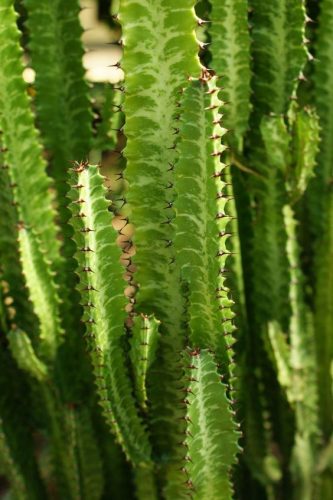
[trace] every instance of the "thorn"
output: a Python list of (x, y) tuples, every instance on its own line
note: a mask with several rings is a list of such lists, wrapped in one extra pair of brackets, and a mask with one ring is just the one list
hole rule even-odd
[(236, 217), (225, 214), (226, 213), (219, 212), (218, 214), (217, 212), (216, 219), (229, 218), (231, 220), (236, 219)]
[(191, 479), (188, 479), (184, 484), (188, 487), (186, 488), (193, 489), (194, 489), (194, 487), (193, 483)]
[[(223, 174), (223, 170), (219, 170), (221, 171), (218, 171), (213, 174), (212, 173), (212, 178), (220, 178)], [(210, 156), (219, 156), (216, 154), (212, 155)]]
[(121, 46), (123, 45), (123, 41), (121, 39), (113, 42), (108, 42), (104, 45), (116, 45)]
[(192, 356), (195, 356), (196, 357), (200, 355), (201, 350), (198, 348), (194, 348), (196, 349), (190, 350), (189, 354)]
[(173, 171), (175, 167), (175, 164), (174, 164), (170, 162), (168, 163), (169, 167), (167, 170), (168, 171)]
[(126, 216), (125, 218), (121, 218), (121, 221), (125, 222), (124, 226), (121, 228), (121, 230), (125, 228), (129, 223), (129, 220)]
[(89, 267), (83, 267), (82, 270), (82, 272), (87, 273), (92, 273), (95, 271), (91, 271), (93, 270)]
[(167, 220), (161, 223), (163, 225), (167, 224), (171, 224), (173, 222), (173, 218), (170, 218), (170, 216)]
[(124, 197), (122, 198), (120, 198), (116, 200), (117, 202), (121, 201), (122, 203), (121, 207), (119, 208), (123, 208), (123, 207), (127, 202), (126, 198)]
[(92, 285), (88, 285), (81, 290), (85, 291), (97, 291)]
[(85, 233), (94, 232), (95, 230), (88, 228), (84, 228), (80, 230), (80, 232)]
[(167, 248), (171, 247), (172, 243), (172, 240), (167, 240), (163, 239), (161, 240), (166, 242), (165, 248)]
[(95, 252), (89, 247), (83, 247), (79, 249), (79, 251), (84, 252)]
[(194, 394), (191, 388), (186, 387), (180, 390), (182, 391), (180, 392), (184, 392), (188, 394)]
[(219, 238), (221, 238), (225, 236), (232, 236), (233, 233), (226, 231), (220, 231), (218, 234)]
[(200, 49), (202, 50), (206, 50), (206, 49), (210, 44), (211, 43), (204, 42), (200, 42), (199, 40), (198, 44)]
[(118, 112), (122, 111), (122, 105), (112, 104), (112, 106), (118, 110)]
[(198, 26), (202, 26), (206, 24), (212, 22), (210, 21), (204, 20), (200, 18), (198, 18), (197, 21)]
[(172, 201), (168, 201), (166, 202), (167, 204), (166, 208), (165, 206), (164, 209), (168, 209), (173, 207), (174, 202)]
[(305, 17), (305, 22), (308, 23), (314, 23), (316, 22), (307, 15)]
[(214, 110), (219, 108), (219, 106), (217, 105), (211, 105), (205, 108), (206, 112), (208, 110)]
[(192, 423), (191, 419), (188, 415), (184, 415), (186, 416), (179, 417), (179, 420), (186, 420), (184, 421), (188, 422)]
[(89, 302), (82, 304), (82, 307), (95, 308), (95, 306), (92, 302)]
[(121, 179), (124, 179), (124, 174), (125, 173), (121, 172), (114, 175), (119, 177), (115, 179), (117, 180), (117, 181)]
[(119, 69), (121, 68), (121, 64), (122, 63), (118, 62), (112, 65), (108, 65), (108, 67), (114, 67)]
[(70, 164), (71, 162), (74, 166), (72, 170), (77, 173), (80, 173), (84, 171), (89, 165), (89, 161), (87, 160), (81, 161), (79, 162), (75, 160), (70, 160)]
[[(233, 200), (234, 200), (234, 196), (229, 195), (225, 194), (222, 192), (221, 192), (217, 194), (216, 199), (224, 199), (228, 201)], [(222, 176), (222, 171), (221, 174)]]

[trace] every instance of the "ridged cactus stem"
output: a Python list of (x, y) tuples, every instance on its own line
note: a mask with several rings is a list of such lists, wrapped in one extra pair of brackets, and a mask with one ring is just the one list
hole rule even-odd
[[(185, 419), (187, 424), (185, 444), (187, 449), (184, 464), (187, 477), (185, 484), (194, 500), (206, 499), (211, 500), (218, 498), (222, 500), (231, 500), (233, 496), (233, 489), (230, 480), (230, 468), (236, 461), (236, 456), (240, 449), (238, 445), (239, 432), (233, 418), (231, 403), (226, 396), (227, 388), (218, 373), (215, 358), (209, 350), (189, 349), (184, 353), (184, 364), (187, 384), (187, 395), (185, 401), (187, 408)], [(223, 440), (217, 439), (217, 435), (224, 436)]]
[(71, 199), (72, 219), (78, 250), (77, 257), (80, 280), (79, 290), (82, 297), (82, 305), (85, 311), (83, 320), (87, 330), (86, 336), (90, 350), (98, 394), (106, 420), (127, 456), (135, 464), (150, 463), (150, 447), (144, 426), (138, 415), (126, 366), (122, 343), (124, 337), (126, 312), (125, 282), (123, 278), (124, 269), (120, 262), (121, 251), (116, 242), (117, 233), (112, 226), (112, 219), (105, 196), (107, 191), (103, 184), (103, 179), (96, 166), (91, 166), (85, 163), (79, 163), (73, 168)]
[[(152, 1), (121, 0), (118, 18), (122, 26), (124, 54), (121, 64), (125, 74), (125, 96), (123, 108), (126, 115), (124, 133), (127, 139), (124, 155), (127, 161), (125, 176), (128, 186), (126, 197), (128, 204), (123, 208), (124, 220), (134, 224), (134, 235), (135, 255), (132, 260), (136, 269), (135, 278), (138, 288), (135, 308), (138, 313), (153, 314), (161, 321), (161, 339), (156, 361), (152, 367), (152, 382), (149, 396), (152, 402), (151, 420), (155, 452), (164, 464), (177, 464), (179, 459), (178, 444), (182, 430), (180, 418), (182, 414), (178, 408), (178, 383), (182, 371), (178, 362), (179, 352), (184, 347), (186, 339), (184, 324), (185, 303), (174, 264), (174, 228), (172, 221), (174, 214), (174, 181), (179, 112), (179, 93), (190, 75), (199, 76), (201, 69), (198, 57), (198, 44), (195, 34), (197, 19), (194, 12), (195, 0), (162, 0)], [(161, 467), (162, 483), (166, 472), (165, 467)], [(176, 475), (182, 480), (181, 474), (176, 471)]]
[(229, 290), (227, 286), (228, 268), (232, 255), (226, 244), (230, 236), (230, 222), (233, 218), (229, 211), (229, 204), (232, 198), (223, 176), (226, 166), (220, 159), (226, 148), (221, 142), (226, 131), (220, 126), (222, 102), (218, 98), (219, 90), (216, 79), (207, 72), (199, 79), (192, 79), (184, 91), (181, 101), (181, 116), (179, 126), (179, 142), (178, 147), (179, 159), (176, 164), (176, 172), (175, 187), (177, 196), (175, 202), (175, 221), (176, 235), (175, 239), (176, 263), (181, 277), (188, 285), (189, 340), (191, 344), (202, 348), (207, 346), (215, 351), (223, 373), (232, 378), (232, 346), (234, 342), (232, 334), (234, 330), (232, 304)]
[(222, 2), (218, 0), (211, 0), (211, 9), (208, 28), (212, 41), (209, 49), (212, 55), (211, 67), (221, 79), (221, 97), (227, 104), (224, 110), (223, 123), (224, 127), (230, 129), (230, 133), (226, 140), (237, 152), (241, 153), (243, 148), (243, 137), (248, 127), (250, 111), (250, 81), (251, 77), (250, 64), (250, 39), (248, 27), (248, 0), (227, 0)]
[(333, 198), (332, 189), (333, 167), (333, 92), (332, 79), (333, 57), (333, 40), (332, 36), (333, 20), (332, 10), (333, 4), (331, 0), (322, 0), (320, 7), (320, 14), (316, 45), (316, 57), (314, 81), (316, 93), (315, 100), (320, 120), (321, 132), (321, 141), (318, 159), (317, 177), (311, 185), (312, 195), (309, 199), (308, 207), (311, 217), (311, 222), (314, 229), (312, 235), (316, 237), (315, 249), (316, 253), (314, 270), (316, 279), (315, 292), (315, 322), (317, 357), (317, 367), (319, 379), (319, 390), (321, 422), (326, 442), (330, 439), (333, 431), (332, 363), (333, 359), (333, 343), (332, 339), (333, 317), (333, 268), (332, 264), (333, 246)]

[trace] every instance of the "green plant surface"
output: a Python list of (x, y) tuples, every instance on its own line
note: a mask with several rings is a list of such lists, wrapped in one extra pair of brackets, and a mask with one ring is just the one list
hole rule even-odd
[(312, 233), (319, 238), (326, 226), (328, 226), (329, 210), (327, 206), (327, 201), (330, 197), (331, 192), (330, 187), (330, 183), (333, 173), (332, 141), (333, 133), (333, 122), (332, 113), (333, 93), (331, 84), (332, 76), (331, 70), (333, 63), (333, 43), (331, 35), (333, 22), (332, 9), (332, 2), (329, 0), (323, 0), (320, 4), (320, 14), (317, 27), (315, 49), (316, 59), (314, 63), (313, 81), (314, 87), (314, 101), (319, 118), (321, 142), (316, 175), (311, 184), (311, 190), (313, 194), (309, 203), (309, 209), (312, 213), (311, 222), (313, 229)]
[(230, 278), (227, 283), (230, 290), (230, 296), (234, 301), (233, 310), (235, 314), (235, 322), (236, 326), (241, 332), (245, 334), (247, 326), (247, 320), (246, 301), (242, 250), (240, 238), (239, 220), (241, 216), (238, 213), (235, 198), (234, 182), (232, 172), (232, 161), (228, 155), (226, 158), (226, 167), (223, 173), (223, 178), (226, 184), (226, 195), (228, 198), (228, 212), (231, 218), (228, 228), (231, 236), (228, 242), (228, 250), (230, 250), (230, 257), (228, 260), (228, 266), (230, 269)]
[(316, 56), (320, 62), (316, 62), (314, 71), (315, 101), (320, 122), (321, 132), (321, 143), (318, 158), (317, 177), (311, 185), (308, 208), (311, 215), (310, 221), (314, 229), (312, 234), (316, 239), (315, 249), (316, 253), (314, 269), (316, 281), (315, 290), (315, 326), (317, 357), (317, 366), (319, 381), (319, 388), (321, 423), (326, 441), (330, 438), (333, 430), (333, 420), (332, 377), (330, 371), (333, 355), (332, 331), (333, 313), (333, 270), (332, 266), (333, 244), (333, 198), (332, 194), (333, 160), (332, 151), (333, 129), (333, 95), (331, 82), (332, 76), (333, 53), (332, 32), (333, 21), (332, 10), (332, 2), (326, 0), (321, 3), (316, 45)]
[[(0, 497), (9, 500), (159, 500), (331, 500), (333, 496), (333, 299), (333, 243), (332, 148), (333, 0), (113, 0), (83, 1), (75, 0), (0, 0)], [(107, 53), (108, 82), (119, 76), (117, 83), (86, 82), (84, 53), (87, 49), (97, 65)], [(122, 57), (115, 62), (113, 45)]]
[(115, 150), (118, 142), (118, 135), (124, 124), (124, 115), (122, 111), (122, 106), (124, 98), (124, 88), (119, 82), (119, 86), (109, 84), (99, 91), (99, 98), (103, 101), (96, 103), (100, 105), (100, 121), (96, 128), (96, 135), (94, 138), (93, 149), (100, 152), (107, 151), (111, 151)]
[(58, 392), (56, 388), (49, 384), (44, 384), (40, 386), (40, 392), (45, 406), (46, 418), (46, 430), (50, 438), (50, 454), (52, 469), (57, 482), (57, 495), (66, 495), (69, 499), (74, 500), (80, 496), (80, 487), (78, 463), (75, 454), (75, 430), (70, 408), (63, 405)]
[(243, 147), (243, 136), (248, 127), (250, 108), (250, 82), (251, 78), (250, 61), (250, 37), (248, 27), (248, 0), (229, 0), (222, 2), (218, 0), (211, 0), (211, 8), (209, 30), (211, 41), (210, 50), (212, 54), (211, 66), (220, 78), (221, 94), (222, 100), (227, 103), (224, 112), (223, 125), (231, 131), (230, 137), (225, 138), (234, 145), (236, 150), (241, 152)]
[(256, 294), (257, 305), (256, 310), (260, 321), (276, 320), (287, 330), (290, 316), (290, 308), (288, 296), (290, 277), (286, 249), (287, 237), (282, 210), (287, 201), (287, 193), (284, 181), (290, 154), (288, 150), (290, 140), (286, 126), (282, 117), (263, 117), (261, 128), (265, 149), (257, 154), (258, 164), (265, 179), (256, 180), (256, 192), (257, 202), (254, 226), (253, 258), (254, 262), (254, 290)]
[[(69, 407), (64, 406), (54, 380), (53, 367), (49, 368), (38, 357), (27, 334), (21, 330), (17, 329), (13, 329), (8, 333), (9, 346), (13, 356), (18, 366), (32, 378), (39, 382), (38, 386), (39, 394), (39, 403), (42, 407), (45, 414), (45, 428), (50, 446), (50, 455), (52, 467), (52, 472), (55, 476), (57, 481), (57, 491), (59, 495), (65, 495), (72, 499), (78, 498), (80, 494), (79, 464), (76, 455), (75, 426), (76, 425), (73, 413)], [(35, 391), (36, 386), (32, 385)]]
[(43, 141), (51, 159), (51, 175), (56, 179), (60, 197), (59, 202), (63, 203), (63, 190), (69, 161), (86, 159), (89, 153), (92, 137), (92, 115), (87, 83), (84, 79), (85, 71), (82, 64), (83, 48), (81, 42), (82, 29), (80, 25), (79, 16), (80, 9), (78, 0), (46, 0), (41, 4), (36, 0), (23, 0), (27, 10), (27, 25), (29, 32), (29, 47), (31, 59), (31, 66), (36, 72), (35, 86), (36, 90), (36, 95), (35, 99), (39, 124)]
[(63, 332), (60, 321), (59, 298), (56, 286), (53, 281), (53, 277), (50, 270), (50, 262), (47, 260), (46, 255), (41, 248), (41, 243), (34, 230), (20, 225), (18, 238), (23, 272), (25, 276), (34, 310), (39, 320), (40, 326), (40, 350), (42, 355), (48, 360), (54, 360)]
[(302, 77), (302, 72), (307, 59), (307, 52), (304, 44), (305, 30), (305, 6), (303, 0), (273, 0), (268, 2), (264, 0), (250, 0), (249, 5), (251, 9), (252, 39), (253, 69), (253, 88), (256, 107), (255, 112), (260, 111), (264, 113), (272, 112), (280, 114), (286, 112), (289, 106), (290, 98), (294, 93), (298, 84), (298, 78)]
[(135, 492), (136, 498), (139, 500), (157, 500), (158, 496), (156, 485), (156, 481), (154, 476), (154, 472), (153, 468), (142, 467), (138, 467), (134, 472)]
[(11, 181), (14, 185), (14, 200), (17, 205), (19, 219), (34, 229), (40, 235), (41, 243), (54, 267), (59, 261), (59, 244), (56, 237), (57, 229), (54, 223), (55, 214), (52, 205), (52, 195), (50, 191), (50, 182), (45, 171), (46, 165), (43, 157), (38, 133), (34, 125), (34, 118), (30, 108), (30, 103), (22, 75), (24, 67), (22, 61), (22, 51), (19, 44), (20, 36), (16, 24), (16, 16), (11, 0), (6, 0), (1, 3), (0, 10), (0, 38), (1, 52), (0, 56), (2, 62), (0, 74), (0, 104), (1, 108), (0, 123), (3, 145), (7, 150), (4, 154), (6, 163), (8, 164)]
[(287, 249), (291, 272), (290, 298), (292, 311), (290, 326), (290, 363), (292, 374), (289, 384), (291, 393), (288, 397), (290, 401), (295, 407), (295, 415), (297, 428), (291, 466), (294, 470), (295, 485), (296, 493), (294, 497), (311, 498), (314, 491), (313, 470), (315, 466), (316, 449), (318, 445), (320, 436), (317, 380), (316, 373), (316, 363), (315, 342), (312, 316), (305, 304), (304, 295), (304, 280), (300, 267), (300, 260), (299, 249), (296, 234), (296, 223), (292, 210), (286, 205), (284, 212), (288, 237)]
[(27, 372), (41, 382), (46, 381), (48, 377), (48, 371), (47, 367), (36, 355), (30, 339), (24, 331), (18, 329), (14, 329), (10, 331), (8, 336), (10, 348), (14, 358), (21, 369)]
[(108, 422), (127, 455), (135, 463), (150, 462), (150, 448), (144, 427), (138, 415), (131, 392), (131, 385), (125, 364), (125, 360), (121, 342), (125, 334), (124, 324), (126, 315), (125, 283), (122, 276), (125, 271), (120, 262), (121, 251), (116, 242), (116, 233), (112, 226), (112, 218), (108, 210), (108, 204), (105, 198), (106, 191), (103, 185), (103, 178), (98, 171), (98, 167), (79, 164), (74, 169), (72, 178), (74, 187), (71, 193), (72, 220), (78, 249), (77, 258), (81, 279), (79, 289), (82, 296), (85, 311), (84, 318), (87, 329), (87, 335), (99, 398)]
[(3, 428), (2, 421), (0, 417), (0, 451), (1, 455), (0, 464), (0, 468), (1, 472), (5, 474), (9, 479), (11, 484), (11, 488), (14, 500), (25, 500), (27, 497), (27, 486), (24, 479), (19, 470), (11, 454), (11, 451), (8, 445), (5, 434)]
[(130, 340), (131, 347), (130, 354), (135, 380), (137, 398), (141, 406), (146, 410), (147, 396), (147, 389), (146, 387), (149, 370), (156, 357), (156, 352), (159, 340), (159, 328), (160, 322), (153, 316), (148, 316), (142, 315), (134, 318), (134, 324), (132, 330), (132, 336)]
[[(198, 43), (195, 36), (197, 22), (194, 11), (195, 0), (160, 0), (156, 2), (125, 0), (120, 2), (119, 19), (122, 26), (124, 51), (122, 66), (126, 76), (125, 85), (125, 98), (123, 107), (126, 117), (124, 132), (127, 142), (124, 152), (127, 163), (125, 178), (129, 187), (126, 197), (128, 203), (124, 208), (125, 224), (128, 219), (135, 228), (133, 239), (136, 254), (131, 261), (136, 266), (135, 281), (139, 287), (136, 296), (136, 311), (155, 315), (161, 322), (161, 340), (156, 362), (152, 368), (152, 385), (149, 397), (152, 403), (151, 421), (155, 452), (164, 464), (178, 464), (180, 451), (177, 445), (181, 428), (181, 413), (178, 408), (178, 382), (181, 375), (178, 353), (185, 345), (184, 311), (185, 305), (174, 263), (174, 228), (171, 222), (174, 216), (174, 168), (179, 109), (179, 92), (186, 83), (189, 76), (199, 76), (201, 69), (198, 57)], [(183, 480), (181, 472), (175, 471), (179, 483)], [(163, 466), (161, 475), (165, 476)]]
[(294, 157), (292, 166), (288, 169), (287, 174), (291, 199), (292, 205), (303, 196), (310, 182), (317, 175), (317, 158), (320, 142), (320, 132), (319, 119), (316, 111), (310, 108), (297, 110), (293, 117), (291, 115), (292, 144)]
[(23, 328), (31, 328), (35, 318), (33, 317), (24, 280), (17, 242), (18, 235), (17, 222), (17, 211), (14, 204), (13, 195), (8, 169), (3, 165), (0, 166), (0, 260), (1, 278), (6, 284), (2, 291), (4, 296), (10, 303), (11, 308), (14, 314), (15, 321)]
[(95, 431), (93, 427), (90, 412), (88, 408), (73, 408), (73, 417), (75, 424), (75, 438), (77, 450), (80, 474), (80, 487), (81, 497), (86, 500), (99, 500), (102, 495), (104, 485), (103, 466), (100, 452), (97, 445)]
[[(173, 227), (166, 223), (173, 214), (172, 206), (173, 194), (172, 187), (168, 188), (173, 179), (172, 165), (175, 159), (174, 149), (178, 93), (189, 75), (198, 75), (200, 71), (198, 56), (198, 46), (194, 32), (196, 24), (193, 8), (195, 3), (193, 0), (146, 2), (138, 2), (130, 0), (120, 2), (119, 18), (123, 28), (124, 56), (122, 62), (122, 67), (126, 74), (126, 89), (124, 105), (126, 120), (124, 131), (127, 138), (127, 144), (124, 153), (127, 160), (126, 179), (130, 187), (126, 197), (128, 202), (131, 223), (135, 226), (134, 242), (136, 246), (136, 253), (134, 261), (137, 267), (136, 280), (142, 287), (137, 295), (138, 308), (144, 312), (151, 313), (145, 306), (155, 310), (157, 316), (160, 309), (164, 319), (166, 312), (174, 308), (169, 306), (171, 300), (175, 305), (174, 310), (179, 310), (177, 293), (170, 291), (170, 284), (173, 274), (169, 269), (169, 263), (173, 253), (168, 242), (173, 239)], [(165, 283), (164, 287), (159, 287), (160, 280)], [(144, 186), (145, 196), (141, 195)]]
[(0, 474), (8, 479), (14, 498), (21, 498), (29, 492), (31, 500), (42, 500), (45, 496), (46, 492), (40, 476), (37, 463), (37, 458), (35, 454), (34, 429), (34, 411), (32, 403), (32, 394), (27, 379), (26, 373), (18, 370), (9, 348), (4, 349), (5, 339), (1, 330), (0, 368), (0, 432), (1, 436), (0, 469)]
[[(75, 247), (71, 239), (71, 229), (69, 225), (70, 211), (67, 205), (66, 196), (69, 188), (66, 180), (70, 161), (87, 159), (92, 145), (92, 114), (88, 83), (84, 79), (85, 71), (82, 61), (84, 51), (81, 41), (82, 30), (79, 17), (80, 9), (78, 0), (47, 0), (41, 4), (35, 0), (27, 0), (23, 2), (27, 15), (26, 26), (28, 33), (28, 47), (31, 66), (35, 72), (35, 81), (33, 87), (35, 96), (33, 101), (35, 106), (37, 122), (41, 133), (41, 139), (47, 154), (48, 171), (54, 180), (59, 219), (62, 227), (61, 252), (64, 257), (56, 279), (60, 286), (60, 294), (62, 298), (61, 311), (63, 325), (66, 330), (65, 346), (62, 352), (62, 366), (65, 378), (66, 371), (72, 371), (71, 379), (75, 373), (76, 379), (85, 378), (84, 367), (77, 360), (76, 354), (79, 350), (80, 339), (77, 335), (77, 325), (80, 320), (79, 294), (74, 291), (76, 283), (74, 271), (75, 267), (74, 255)], [(79, 383), (65, 380), (63, 384), (69, 400), (78, 397)]]
[(332, 335), (333, 305), (332, 307), (333, 285), (333, 272), (332, 267), (333, 245), (333, 230), (331, 221), (333, 221), (333, 196), (328, 199), (327, 207), (328, 213), (327, 226), (322, 236), (318, 242), (318, 246), (315, 269), (316, 273), (315, 321), (316, 346), (317, 354), (317, 367), (319, 386), (320, 410), (322, 422), (322, 428), (326, 438), (328, 439), (332, 431), (332, 410), (333, 406), (332, 383), (332, 375), (331, 370), (333, 354)]
[(221, 116), (219, 111), (222, 104), (218, 97), (219, 90), (216, 84), (216, 78), (208, 76), (198, 80), (192, 80), (185, 90), (181, 100), (181, 116), (179, 124), (179, 143), (177, 148), (179, 156), (176, 166), (177, 175), (175, 182), (176, 197), (175, 206), (175, 221), (176, 233), (175, 240), (176, 264), (179, 268), (181, 277), (188, 285), (189, 342), (201, 348), (209, 347), (215, 351), (218, 359), (222, 364), (223, 373), (228, 373), (232, 361), (233, 327), (232, 319), (234, 315), (231, 309), (232, 304), (229, 291), (226, 285), (227, 259), (231, 256), (226, 243), (230, 235), (228, 225), (231, 219), (228, 209), (229, 197), (226, 184), (221, 178), (225, 167), (220, 158), (226, 147), (220, 144), (225, 131), (219, 124)]
[[(231, 467), (236, 461), (236, 456), (240, 449), (238, 445), (239, 433), (233, 419), (230, 404), (226, 395), (227, 387), (221, 380), (217, 370), (217, 366), (213, 356), (208, 350), (188, 350), (184, 355), (188, 384), (186, 420), (187, 424), (187, 433), (186, 442), (187, 452), (185, 460), (188, 479), (186, 484), (194, 499), (202, 499), (213, 500), (218, 498), (231, 500), (233, 496), (232, 487), (230, 481), (230, 473)], [(224, 436), (223, 440), (218, 439), (218, 436)]]

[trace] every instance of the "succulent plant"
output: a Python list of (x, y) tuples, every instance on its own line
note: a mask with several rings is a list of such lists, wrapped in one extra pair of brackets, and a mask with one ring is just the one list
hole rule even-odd
[[(330, 500), (333, 494), (333, 391), (333, 277), (332, 152), (333, 130), (333, 0), (319, 0), (317, 7), (304, 0), (149, 0), (121, 0), (112, 4), (113, 20), (121, 29), (122, 62), (124, 82), (93, 86), (85, 80), (79, 0), (0, 0), (0, 480), (7, 498), (23, 500), (53, 498), (90, 500), (136, 498), (143, 500), (319, 499)], [(29, 88), (23, 78), (25, 55), (37, 76)], [(113, 166), (104, 160), (112, 152)]]

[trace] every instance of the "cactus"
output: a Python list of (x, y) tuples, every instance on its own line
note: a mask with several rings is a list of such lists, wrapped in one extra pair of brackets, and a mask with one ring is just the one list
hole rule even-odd
[[(187, 484), (193, 492), (194, 499), (204, 497), (208, 499), (223, 498), (232, 498), (231, 487), (228, 476), (231, 466), (236, 460), (238, 435), (228, 400), (226, 396), (226, 386), (221, 382), (213, 356), (208, 350), (195, 350), (184, 353), (185, 374), (187, 371), (188, 389), (186, 420), (187, 424), (187, 435), (186, 439), (188, 463), (186, 469), (189, 478)], [(210, 399), (215, 402), (210, 411), (208, 403)], [(223, 441), (214, 437), (224, 435)]]
[[(332, 467), (332, 370), (332, 177), (331, 132), (332, 0), (316, 2), (265, 0), (120, 0), (112, 3), (111, 25), (121, 37), (114, 42), (123, 52), (121, 61), (111, 66), (123, 69), (124, 80), (116, 84), (88, 84), (84, 74), (79, 1), (2, 0), (0, 7), (0, 385), (0, 495), (18, 500), (132, 498), (143, 500), (319, 499), (330, 500), (333, 494)], [(28, 86), (22, 76), (27, 59), (35, 73), (35, 81)]]
[[(73, 225), (76, 232), (78, 271), (82, 276), (80, 282), (79, 289), (83, 299), (84, 314), (83, 319), (87, 326), (87, 334), (98, 393), (107, 420), (129, 458), (138, 463), (149, 461), (150, 450), (147, 438), (135, 407), (135, 402), (131, 394), (130, 378), (126, 375), (126, 369), (121, 346), (121, 339), (124, 334), (125, 306), (126, 299), (124, 294), (125, 284), (122, 278), (122, 269), (120, 261), (120, 250), (116, 244), (116, 234), (112, 227), (102, 179), (96, 167), (79, 164), (74, 170), (72, 203), (73, 211)], [(122, 377), (117, 376), (122, 372)]]
[(153, 317), (149, 317), (144, 315), (135, 318), (132, 333), (130, 354), (135, 378), (135, 384), (137, 393), (137, 397), (142, 407), (146, 410), (147, 396), (147, 389), (146, 385), (148, 372), (155, 358), (159, 339), (159, 332), (158, 330), (160, 322)]
[[(331, 157), (332, 131), (330, 118), (332, 111), (331, 102), (330, 69), (332, 65), (332, 40), (330, 36), (330, 31), (333, 21), (330, 1), (323, 1), (321, 7), (316, 49), (317, 57), (324, 61), (321, 65), (316, 62), (314, 73), (314, 83), (316, 91), (315, 101), (320, 121), (321, 133), (321, 145), (318, 160), (317, 176), (311, 186), (311, 194), (309, 198), (309, 210), (313, 224), (312, 234), (316, 238), (315, 242), (316, 250), (314, 270), (316, 277), (315, 294), (315, 326), (317, 338), (316, 344), (319, 382), (320, 408), (323, 430), (327, 441), (333, 430), (332, 410), (333, 404), (331, 387), (332, 381), (329, 368), (332, 358), (331, 326), (333, 312), (332, 307), (332, 274), (331, 259), (333, 246), (332, 233), (332, 213), (333, 209), (331, 184), (332, 180), (332, 161)], [(317, 213), (322, 215), (315, 221)]]
[(250, 62), (250, 38), (247, 15), (248, 5), (247, 0), (241, 0), (221, 2), (214, 0), (211, 4), (210, 26), (209, 33), (211, 37), (212, 67), (221, 78), (221, 93), (222, 99), (228, 103), (225, 109), (223, 122), (226, 128), (231, 129), (231, 133), (235, 151), (242, 152), (244, 135), (248, 127), (250, 112), (250, 81), (251, 77)]

